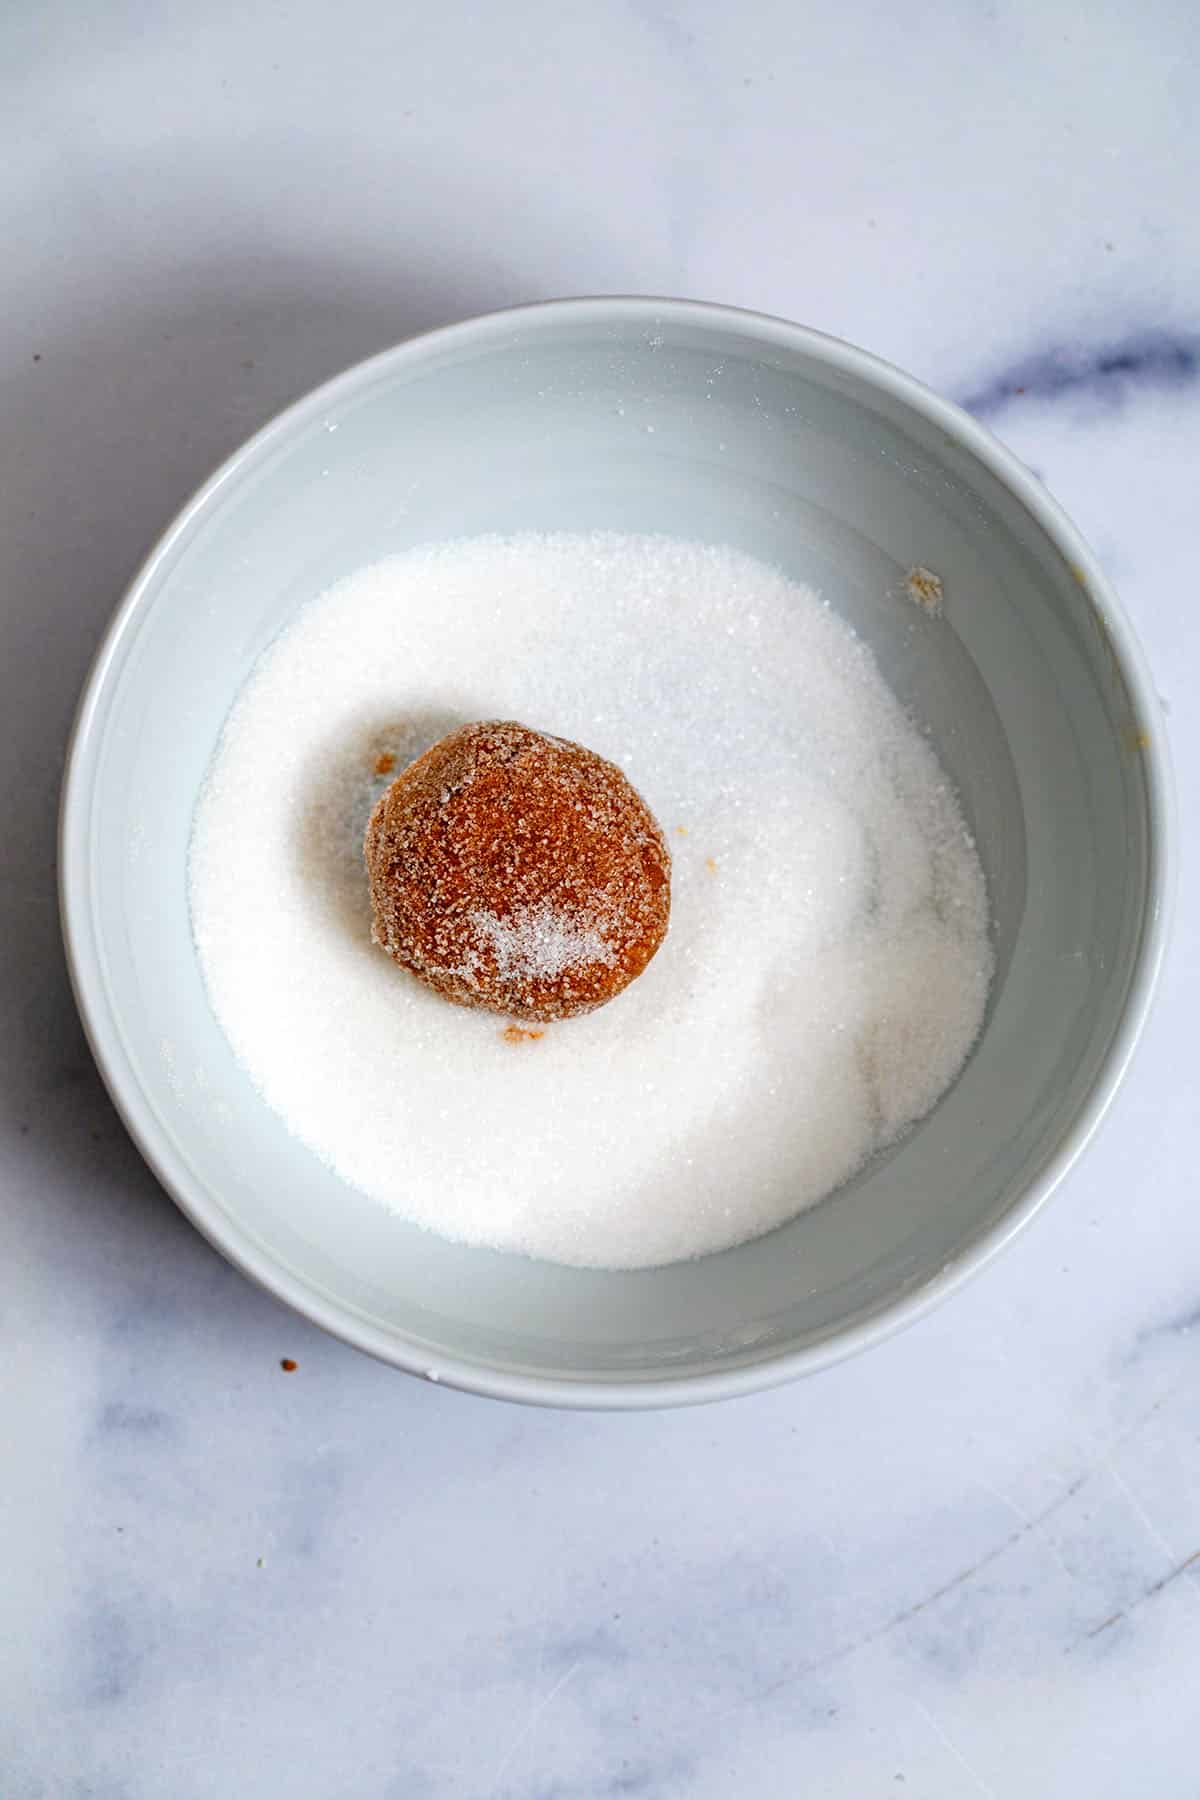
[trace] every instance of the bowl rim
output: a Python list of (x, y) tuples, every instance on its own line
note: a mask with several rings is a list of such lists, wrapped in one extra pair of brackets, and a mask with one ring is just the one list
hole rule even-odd
[[(280, 411), (230, 455), (184, 504), (146, 556), (104, 632), (85, 680), (68, 741), (59, 813), (58, 888), (63, 939), (72, 989), (97, 1067), (126, 1129), (157, 1179), (195, 1227), (237, 1269), (330, 1334), (397, 1368), (480, 1396), (570, 1408), (635, 1410), (729, 1398), (769, 1388), (840, 1362), (921, 1319), (991, 1261), (1035, 1216), (1090, 1142), (1119, 1088), (1146, 1023), (1164, 957), (1176, 882), (1175, 799), (1167, 737), (1152, 676), (1128, 617), (1088, 545), (1040, 480), (988, 428), (893, 364), (842, 339), (780, 317), (712, 302), (633, 295), (542, 300), (504, 308), (420, 333), (347, 368)], [(1106, 629), (1139, 722), (1154, 721), (1142, 750), (1148, 814), (1148, 881), (1146, 903), (1123, 1010), (1096, 1079), (1037, 1176), (1000, 1219), (970, 1238), (931, 1279), (812, 1343), (694, 1375), (591, 1379), (518, 1373), (466, 1357), (439, 1356), (432, 1370), (428, 1348), (367, 1320), (280, 1265), (214, 1206), (150, 1105), (129, 1061), (92, 945), (94, 922), (88, 904), (87, 843), (98, 720), (128, 632), (153, 599), (157, 574), (200, 513), (239, 473), (319, 413), (369, 387), (380, 376), (449, 348), (485, 345), (569, 315), (595, 323), (640, 319), (650, 328), (672, 321), (737, 331), (758, 343), (790, 350), (875, 388), (912, 409), (983, 464), (1023, 506), (1078, 576)]]

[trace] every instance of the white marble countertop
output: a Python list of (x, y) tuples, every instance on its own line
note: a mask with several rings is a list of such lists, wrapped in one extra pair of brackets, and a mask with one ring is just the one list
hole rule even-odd
[[(523, 1800), (921, 1797), (1195, 1796), (1200, 1651), (1200, 1223), (1192, 1161), (1200, 943), (1193, 857), (1200, 810), (1195, 522), (1200, 423), (1198, 14), (1183, 0), (810, 7), (787, 0), (517, 0), (505, 7), (290, 0), (246, 9), (48, 1), (0, 21), (0, 370), (0, 659), (4, 851), (0, 904), (0, 1169), (4, 1246), (0, 1330), (0, 1795), (5, 1800)], [(124, 1136), (93, 1072), (64, 979), (53, 896), (54, 816), (64, 737), (89, 654), (138, 557), (198, 479), (261, 419), (324, 376), (418, 328), (523, 298), (586, 291), (685, 293), (775, 311), (850, 337), (966, 402), (1042, 473), (1097, 547), (1143, 634), (1170, 716), (1185, 839), (1184, 888), (1164, 992), (1136, 1066), (1099, 1141), (1034, 1227), (966, 1291), (904, 1336), (807, 1384), (714, 1408), (632, 1417), (535, 1413), (421, 1386), (319, 1335), (229, 1270), (173, 1210)]]

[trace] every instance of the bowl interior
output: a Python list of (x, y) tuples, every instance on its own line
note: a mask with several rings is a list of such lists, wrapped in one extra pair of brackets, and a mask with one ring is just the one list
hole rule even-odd
[[(77, 747), (64, 835), (64, 892), (77, 973), (94, 1041), (135, 1132), (197, 1221), (239, 1261), (322, 1321), (395, 1360), (512, 1393), (524, 1382), (647, 1384), (762, 1364), (862, 1326), (990, 1237), (1060, 1149), (1112, 1048), (1139, 956), (1150, 876), (1150, 810), (1141, 731), (1104, 625), (1078, 572), (997, 476), (944, 425), (854, 360), (769, 322), (698, 309), (583, 303), (479, 322), (391, 352), (307, 400), (235, 459), (153, 557), (96, 674)], [(340, 1182), (269, 1113), (234, 1059), (208, 1005), (189, 930), (186, 860), (194, 801), (230, 703), (258, 655), (299, 605), (354, 567), (422, 541), (488, 531), (598, 528), (661, 531), (736, 545), (818, 587), (871, 643), (893, 688), (925, 723), (962, 797), (990, 882), (999, 966), (985, 1033), (961, 1078), (925, 1123), (833, 1198), (765, 1239), (695, 1263), (636, 1273), (589, 1273), (451, 1245), (395, 1219)], [(929, 617), (904, 590), (914, 564), (935, 571), (945, 585), (945, 617)]]

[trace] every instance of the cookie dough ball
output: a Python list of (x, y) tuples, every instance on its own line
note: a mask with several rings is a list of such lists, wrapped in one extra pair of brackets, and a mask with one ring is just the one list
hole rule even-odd
[(468, 724), (441, 740), (401, 774), (380, 798), (366, 831), (365, 854), (374, 912), (373, 938), (395, 961), (450, 1001), (541, 1023), (589, 1012), (615, 997), (646, 967), (666, 935), (670, 903), (670, 858), (662, 833), (644, 802), (617, 767), (575, 743), (544, 735), (512, 721)]

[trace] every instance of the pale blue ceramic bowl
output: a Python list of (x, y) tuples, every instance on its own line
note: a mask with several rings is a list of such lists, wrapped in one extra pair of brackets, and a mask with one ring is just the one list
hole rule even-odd
[[(484, 1394), (557, 1404), (638, 1407), (733, 1395), (824, 1366), (915, 1318), (979, 1267), (1032, 1216), (1079, 1153), (1114, 1094), (1145, 1017), (1163, 947), (1171, 849), (1168, 767), (1155, 693), (1126, 618), (1088, 550), (1040, 483), (981, 427), (895, 369), (845, 344), (779, 320), (688, 302), (604, 299), (557, 302), (484, 317), (418, 338), (345, 373), (279, 417), (222, 467), (168, 530), (121, 605), (86, 686), (70, 755), (61, 820), (61, 896), (67, 948), (81, 1011), (112, 1096), (149, 1163), (190, 1218), (241, 1269), (324, 1327), (395, 1365)], [(659, 530), (737, 545), (818, 587), (870, 641), (895, 689), (926, 724), (959, 790), (990, 878), (999, 972), (984, 1034), (962, 1077), (922, 1126), (840, 1192), (766, 1239), (693, 1263), (634, 1273), (589, 1273), (449, 1244), (387, 1215), (318, 1162), (266, 1108), (233, 1056), (209, 1008), (189, 927), (186, 863), (193, 804), (229, 706), (257, 657), (299, 605), (356, 566), (421, 541), (500, 529)], [(934, 569), (945, 585), (945, 618), (927, 617), (902, 595), (912, 565)]]

